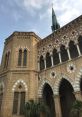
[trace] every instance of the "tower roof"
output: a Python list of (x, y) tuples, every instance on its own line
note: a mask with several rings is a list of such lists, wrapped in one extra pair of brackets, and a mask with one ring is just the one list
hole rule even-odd
[(57, 20), (53, 7), (52, 8), (52, 24), (51, 29), (52, 27), (52, 32), (53, 32), (60, 28), (60, 26)]

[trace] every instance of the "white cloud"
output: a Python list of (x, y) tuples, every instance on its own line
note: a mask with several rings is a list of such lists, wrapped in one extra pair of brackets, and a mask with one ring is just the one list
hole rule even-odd
[[(82, 14), (82, 0), (78, 0), (77, 2), (74, 0), (53, 0), (54, 5), (53, 6), (56, 13), (57, 18), (59, 22), (61, 25), (61, 26), (66, 24), (77, 17)], [(49, 13), (49, 17), (52, 17), (50, 16), (51, 14), (51, 8), (49, 8), (47, 12)]]

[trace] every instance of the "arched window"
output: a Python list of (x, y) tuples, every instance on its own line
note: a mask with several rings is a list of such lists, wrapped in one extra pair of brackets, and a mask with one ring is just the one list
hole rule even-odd
[(7, 55), (8, 57), (7, 53), (6, 53), (4, 61), (4, 68), (8, 67), (7, 66)]
[(23, 61), (23, 66), (26, 66), (27, 64), (27, 50), (25, 48), (24, 52)]
[(2, 83), (0, 83), (0, 111), (1, 109), (3, 97), (3, 92), (4, 88)]
[(10, 52), (8, 52), (7, 57), (7, 68), (9, 64), (10, 55)]
[(75, 58), (78, 57), (79, 53), (78, 55), (78, 51), (77, 48), (73, 41), (70, 41), (69, 45), (69, 49), (71, 58)]
[(81, 35), (78, 39), (78, 44), (80, 49), (81, 55), (82, 53), (82, 37)]
[(41, 54), (40, 61), (40, 70), (43, 70), (45, 68), (44, 63), (44, 59), (42, 55)]
[(51, 57), (49, 53), (47, 53), (46, 56), (46, 65), (47, 69), (49, 66), (50, 68), (52, 64), (51, 61)]
[(55, 65), (59, 64), (60, 60), (59, 62), (59, 56), (56, 49), (54, 49), (53, 52), (53, 61), (54, 65)]
[(21, 66), (22, 62), (22, 50), (20, 48), (18, 58), (18, 66)]
[(67, 50), (66, 50), (64, 45), (61, 45), (60, 49), (61, 57), (62, 62), (64, 62), (68, 60), (69, 59), (68, 56)]
[(25, 100), (25, 90), (24, 92), (23, 87), (21, 83), (20, 83), (17, 88), (15, 92), (14, 93), (13, 107), (13, 114), (17, 115), (15, 114), (22, 115), (24, 114), (24, 110)]

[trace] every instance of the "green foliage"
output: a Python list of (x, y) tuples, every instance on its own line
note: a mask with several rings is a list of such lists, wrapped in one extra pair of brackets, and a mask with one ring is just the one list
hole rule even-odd
[(76, 113), (77, 115), (77, 117), (80, 117), (80, 114), (82, 110), (82, 101), (77, 100), (73, 103), (71, 113), (74, 113), (72, 114)]
[(49, 113), (50, 115), (48, 107), (42, 102), (35, 102), (32, 100), (31, 100), (25, 104), (25, 117), (40, 117), (41, 114), (44, 114), (46, 116), (44, 117), (49, 117)]

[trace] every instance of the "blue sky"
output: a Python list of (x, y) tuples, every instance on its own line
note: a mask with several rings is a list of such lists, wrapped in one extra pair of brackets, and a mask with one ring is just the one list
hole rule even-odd
[(1, 62), (1, 58), (4, 44), (5, 39), (11, 34), (15, 31), (33, 31), (37, 34), (42, 38), (46, 37), (47, 35), (51, 33), (51, 12), (52, 4), (53, 2), (53, 7), (57, 16), (58, 22), (60, 23), (61, 27), (77, 17), (82, 14), (82, 0), (75, 1), (75, 0), (42, 0), (0, 0), (0, 60)]

